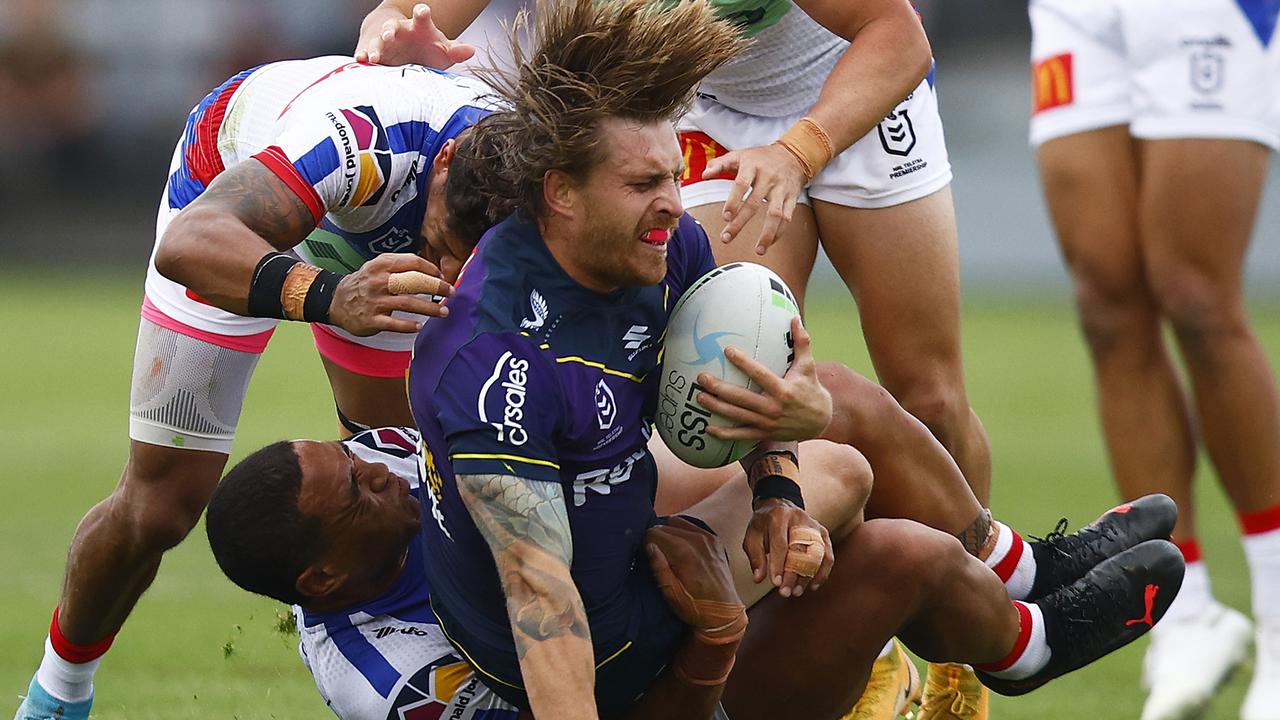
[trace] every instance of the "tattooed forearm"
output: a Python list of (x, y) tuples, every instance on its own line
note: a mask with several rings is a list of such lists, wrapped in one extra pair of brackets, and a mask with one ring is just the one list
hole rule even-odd
[(989, 510), (983, 509), (967, 528), (956, 535), (968, 553), (973, 556), (979, 557), (991, 534), (991, 514)]
[(257, 160), (248, 160), (230, 168), (217, 176), (197, 202), (219, 206), (228, 211), (274, 247), (286, 249), (299, 243), (314, 226), (312, 215), (306, 205), (288, 185)]
[(566, 508), (561, 487), (555, 483), (533, 481), (507, 475), (461, 475), (457, 477), (459, 489), (478, 528), (492, 550), (504, 589), (519, 655), (522, 659), (533, 643), (570, 635), (588, 640), (589, 632), (581, 599), (569, 573), (572, 556), (572, 544)]

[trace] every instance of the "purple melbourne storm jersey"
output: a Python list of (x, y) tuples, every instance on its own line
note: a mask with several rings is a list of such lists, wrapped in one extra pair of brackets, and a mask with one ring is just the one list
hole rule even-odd
[[(654, 522), (655, 464), (646, 446), (657, 401), (662, 342), (669, 314), (684, 290), (715, 265), (704, 230), (686, 214), (668, 244), (667, 275), (656, 285), (603, 294), (588, 290), (571, 279), (554, 260), (533, 224), (513, 217), (490, 230), (480, 242), (449, 301), (449, 317), (426, 325), (417, 340), (409, 378), (410, 403), (424, 441), (420, 471), (428, 488), (425, 535), (432, 604), (446, 632), (484, 676), (514, 687), (515, 654), (505, 602), (492, 554), (460, 498), (454, 480), (456, 474), (503, 474), (562, 485), (573, 541), (572, 575), (586, 607), (597, 663), (608, 662), (631, 646), (639, 622), (667, 623), (671, 617), (643, 559), (635, 560), (644, 532)], [(495, 655), (510, 659), (505, 669), (492, 667)]]

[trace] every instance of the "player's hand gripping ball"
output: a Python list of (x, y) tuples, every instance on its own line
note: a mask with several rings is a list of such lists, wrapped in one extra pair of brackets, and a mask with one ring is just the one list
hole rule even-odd
[(781, 377), (790, 368), (795, 355), (791, 327), (792, 319), (800, 314), (793, 294), (781, 279), (769, 269), (753, 263), (734, 263), (717, 268), (701, 278), (683, 295), (673, 310), (664, 342), (663, 364), (657, 421), (658, 433), (677, 457), (695, 467), (719, 467), (739, 459), (756, 445), (755, 441), (717, 439), (706, 431), (709, 424), (732, 426), (732, 422), (706, 409), (695, 400), (702, 389), (695, 381), (701, 372), (756, 392), (759, 386), (724, 356), (724, 348), (734, 346)]

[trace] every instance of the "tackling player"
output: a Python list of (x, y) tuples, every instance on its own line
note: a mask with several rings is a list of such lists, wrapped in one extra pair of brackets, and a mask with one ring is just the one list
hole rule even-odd
[[(1033, 0), (1030, 5), (1035, 111), (1030, 124), (1044, 191), (1075, 286), (1078, 313), (1095, 369), (1098, 402), (1111, 467), (1122, 497), (1166, 491), (1182, 510), (1175, 536), (1189, 563), (1183, 593), (1150, 645), (1144, 664), (1144, 682), (1150, 690), (1142, 720), (1171, 720), (1199, 712), (1247, 653), (1253, 629), (1245, 616), (1214, 599), (1200, 550), (1192, 486), (1200, 439), (1239, 521), (1251, 578), (1257, 661), (1241, 714), (1242, 720), (1280, 720), (1280, 412), (1273, 370), (1248, 320), (1243, 297), (1244, 263), (1272, 151), (1280, 145), (1280, 3), (1249, 0)], [(1167, 325), (1186, 370), (1187, 388), (1165, 342)]]
[[(929, 45), (918, 18), (906, 0), (712, 0), (718, 14), (738, 25), (753, 43), (704, 79), (691, 109), (678, 123), (686, 167), (682, 180), (682, 201), (715, 239), (713, 249), (718, 263), (745, 260), (764, 263), (780, 273), (802, 302), (819, 243), (857, 299), (861, 327), (879, 380), (909, 412), (921, 419), (951, 453), (984, 507), (990, 500), (990, 452), (984, 428), (969, 406), (961, 362), (957, 233), (949, 185), (952, 177), (934, 88)], [(437, 0), (429, 10), (411, 0), (384, 0), (363, 24), (358, 48), (385, 63), (413, 59), (415, 39), (431, 18), (452, 38), (474, 22), (493, 29), (497, 13), (488, 0)], [(970, 671), (932, 667), (923, 715), (930, 720), (948, 719), (951, 693), (958, 691), (984, 717), (987, 698)], [(713, 487), (693, 482), (669, 502), (680, 507), (709, 493)], [(505, 48), (488, 48), (500, 68), (510, 60)], [(779, 249), (761, 256), (757, 254), (776, 243)]]
[(453, 162), (465, 130), (488, 111), (483, 84), (416, 65), (394, 68), (357, 64), (349, 58), (327, 57), (270, 64), (239, 73), (211, 92), (193, 109), (176, 149), (157, 222), (157, 242), (147, 274), (131, 392), (129, 459), (116, 490), (83, 518), (71, 544), (61, 600), (54, 613), (43, 659), (17, 715), (18, 719), (86, 718), (92, 701), (92, 677), (113, 639), (157, 571), (163, 553), (183, 539), (197, 521), (224, 467), (251, 374), (279, 319), (310, 322), (332, 387), (339, 416), (347, 430), (410, 420), (403, 378), (413, 337), (425, 316), (446, 314), (439, 302), (413, 294), (398, 294), (388, 281), (394, 271), (419, 271), (429, 276), (417, 291), (446, 296), (471, 246), (491, 220), (471, 196), (456, 189), (466, 183), (466, 168)]

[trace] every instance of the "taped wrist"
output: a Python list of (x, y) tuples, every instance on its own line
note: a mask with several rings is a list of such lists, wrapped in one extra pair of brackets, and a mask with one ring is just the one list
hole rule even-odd
[(779, 498), (787, 500), (800, 509), (805, 508), (801, 490), (796, 480), (799, 476), (798, 464), (796, 455), (789, 451), (780, 450), (767, 452), (753, 463), (748, 477), (753, 493), (753, 506), (768, 498)]
[(783, 134), (775, 143), (786, 149), (801, 165), (805, 173), (807, 181), (811, 181), (831, 160), (834, 154), (830, 137), (818, 123), (809, 117), (804, 117)]
[(741, 629), (732, 636), (709, 641), (700, 631), (695, 632), (692, 641), (683, 647), (672, 664), (672, 669), (681, 680), (689, 684), (699, 686), (716, 686), (726, 682), (733, 667), (738, 646), (745, 632), (746, 622), (744, 610)]
[(293, 267), (301, 262), (298, 259), (283, 253), (273, 252), (266, 255), (260, 260), (253, 272), (248, 297), (248, 314), (253, 317), (285, 319), (281, 298), (282, 289), (286, 278)]
[(297, 263), (288, 272), (281, 291), (281, 302), (286, 319), (320, 323), (329, 323), (329, 312), (340, 276), (336, 273), (303, 263)]

